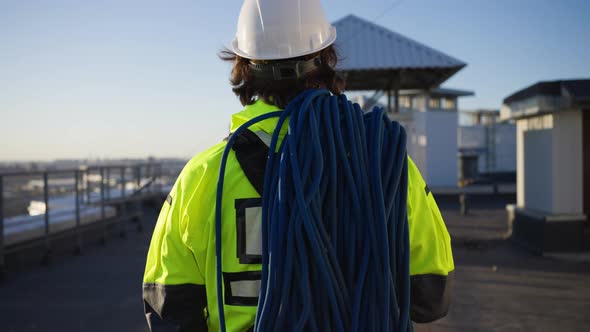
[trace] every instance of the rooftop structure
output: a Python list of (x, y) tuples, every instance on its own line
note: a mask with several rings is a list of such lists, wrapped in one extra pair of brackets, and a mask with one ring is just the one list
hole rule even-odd
[(388, 97), (388, 109), (399, 111), (399, 98), (395, 98), (395, 108), (392, 104), (392, 95), (397, 97), (400, 90), (420, 89), (425, 90), (436, 88), (466, 65), (464, 62), (443, 53), (395, 32), (353, 15), (349, 15), (335, 22), (334, 25), (338, 31), (337, 46), (343, 59), (337, 68), (346, 75), (346, 90), (366, 91), (371, 90), (377, 91), (373, 99), (377, 100), (386, 93)]
[(590, 109), (590, 79), (582, 79), (578, 80), (563, 80), (539, 82), (514, 93), (504, 99), (501, 114), (501, 119), (517, 119), (536, 116), (563, 111), (576, 108), (581, 109)]
[(508, 179), (513, 180), (516, 172), (516, 127), (514, 123), (506, 122), (499, 122), (500, 113), (498, 109), (478, 109), (474, 110), (461, 110), (460, 115), (461, 119), (458, 134), (459, 153), (462, 158), (471, 156), (476, 158), (473, 161), (477, 163), (477, 171), (476, 175), (481, 181), (486, 176), (493, 174), (496, 179)]
[(513, 235), (515, 240), (537, 251), (577, 251), (590, 247), (590, 225), (587, 221), (590, 210), (590, 79), (585, 80), (565, 80), (540, 82), (516, 92), (504, 99), (502, 110), (502, 118), (515, 120), (517, 128), (517, 205), (510, 210), (514, 221)]
[(415, 90), (403, 90), (399, 91), (399, 111), (442, 111), (450, 111), (454, 112), (458, 111), (458, 97), (473, 96), (475, 92), (471, 91), (454, 89), (438, 87), (433, 89), (425, 90), (413, 89)]
[(338, 33), (337, 45), (344, 58), (340, 65), (339, 69), (347, 73), (347, 90), (383, 90), (395, 87), (399, 89), (422, 89), (435, 88), (466, 65), (461, 61), (395, 32), (353, 15), (349, 15), (335, 22)]
[(500, 111), (497, 109), (477, 109), (473, 110), (461, 110), (461, 115), (465, 123), (464, 124), (476, 126), (477, 125), (493, 125), (498, 122), (500, 122)]

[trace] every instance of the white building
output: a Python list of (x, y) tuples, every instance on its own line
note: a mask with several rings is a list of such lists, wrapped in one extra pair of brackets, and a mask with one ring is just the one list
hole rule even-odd
[(372, 92), (372, 97), (365, 100), (364, 108), (367, 112), (384, 97), (386, 106), (391, 117), (399, 121), (405, 126), (408, 133), (408, 152), (415, 162), (431, 188), (450, 187), (457, 187), (458, 178), (457, 155), (457, 145), (458, 97), (472, 95), (472, 92), (440, 88), (443, 83), (467, 65), (464, 62), (412, 39), (354, 15), (350, 15), (333, 23), (338, 31), (338, 40), (336, 46), (343, 60), (338, 64), (338, 70), (346, 77), (346, 91)]
[[(389, 109), (388, 116), (403, 125), (407, 133), (407, 147), (408, 153), (420, 170), (423, 177), (431, 188), (438, 189), (458, 186), (458, 161), (457, 157), (458, 145), (457, 135), (458, 121), (458, 109), (459, 97), (472, 96), (474, 92), (439, 87), (431, 90), (399, 90), (399, 112)], [(369, 111), (372, 106), (386, 107), (380, 103), (375, 103), (373, 99), (365, 96), (360, 96), (352, 100), (358, 103), (365, 111)]]
[(517, 130), (517, 205), (509, 208), (513, 223), (513, 236), (516, 241), (536, 251), (553, 251), (590, 249), (588, 215), (590, 211), (590, 80), (569, 80), (563, 81), (541, 82), (519, 91), (506, 98), (501, 111), (502, 118), (516, 120)]
[(457, 138), (458, 116), (458, 97), (472, 96), (474, 92), (442, 88), (437, 88), (430, 91), (400, 91), (400, 113), (390, 113), (391, 118), (401, 123), (406, 129), (408, 137), (407, 148), (409, 154), (420, 170), (425, 180), (431, 188), (457, 187), (458, 181), (458, 164), (457, 153), (458, 149)]
[(503, 173), (506, 174), (514, 174), (516, 171), (516, 125), (508, 121), (500, 121), (500, 114), (499, 110), (478, 109), (480, 110), (462, 111), (460, 117), (460, 125), (458, 131), (458, 142), (459, 152), (461, 156), (474, 156), (478, 163), (477, 168), (478, 174), (486, 175)]

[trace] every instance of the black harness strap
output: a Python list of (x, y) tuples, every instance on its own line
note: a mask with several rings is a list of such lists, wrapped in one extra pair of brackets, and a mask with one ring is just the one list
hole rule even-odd
[(314, 58), (307, 60), (283, 61), (271, 63), (256, 63), (252, 62), (248, 65), (250, 73), (257, 77), (274, 80), (286, 80), (301, 79), (312, 72), (318, 69), (321, 65), (321, 61), (318, 55)]
[(238, 161), (243, 171), (250, 182), (259, 194), (261, 197), (263, 192), (264, 182), (264, 175), (269, 149), (265, 143), (253, 132), (249, 130), (244, 130), (236, 139), (232, 147), (235, 152)]

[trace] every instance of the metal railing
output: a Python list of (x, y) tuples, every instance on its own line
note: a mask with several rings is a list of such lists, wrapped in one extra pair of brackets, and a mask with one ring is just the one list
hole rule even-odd
[[(86, 166), (74, 169), (27, 172), (23, 171), (0, 173), (0, 279), (4, 275), (6, 267), (6, 254), (33, 246), (42, 246), (45, 251), (42, 262), (49, 263), (52, 253), (52, 243), (54, 239), (68, 235), (75, 236), (75, 253), (82, 253), (83, 231), (89, 228), (100, 228), (100, 243), (106, 243), (108, 228), (114, 223), (118, 223), (120, 237), (125, 237), (127, 232), (127, 221), (136, 221), (138, 230), (142, 229), (140, 203), (148, 199), (159, 197), (166, 194), (177, 175), (179, 170), (178, 166), (165, 168), (161, 162), (129, 165)], [(20, 203), (20, 208), (7, 212), (7, 208), (16, 202)], [(28, 213), (23, 213), (25, 202), (29, 202), (27, 208)], [(18, 229), (26, 230), (21, 237)]]

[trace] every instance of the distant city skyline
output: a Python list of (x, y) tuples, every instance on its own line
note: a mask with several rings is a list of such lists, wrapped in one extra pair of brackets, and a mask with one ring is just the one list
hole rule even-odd
[[(241, 1), (226, 1), (207, 6), (202, 2), (184, 0), (166, 1), (81, 1), (69, 0), (0, 2), (0, 161), (106, 158), (135, 158), (158, 157), (189, 158), (226, 136), (231, 114), (243, 109), (231, 91), (228, 81), (230, 65), (217, 59), (217, 52), (231, 44), (240, 7)], [(363, 2), (348, 0), (324, 0), (323, 4), (328, 18), (333, 21), (352, 13), (462, 60), (469, 64), (442, 86), (475, 91), (476, 96), (459, 99), (460, 109), (499, 108), (503, 98), (515, 91), (538, 81), (590, 77), (590, 44), (586, 40), (590, 25), (590, 2), (581, 0), (552, 1), (548, 0), (493, 1), (453, 0), (372, 0)]]

